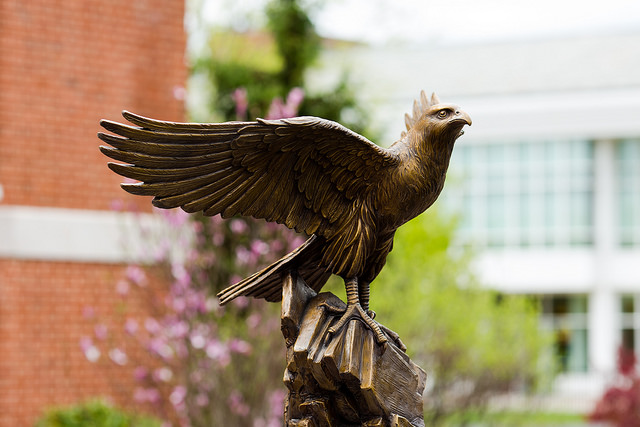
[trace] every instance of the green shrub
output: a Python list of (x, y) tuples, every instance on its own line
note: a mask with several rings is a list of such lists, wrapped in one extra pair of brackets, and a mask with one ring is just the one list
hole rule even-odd
[(161, 427), (161, 421), (145, 416), (127, 413), (113, 407), (101, 400), (94, 400), (68, 407), (50, 409), (45, 414), (35, 425), (35, 427)]

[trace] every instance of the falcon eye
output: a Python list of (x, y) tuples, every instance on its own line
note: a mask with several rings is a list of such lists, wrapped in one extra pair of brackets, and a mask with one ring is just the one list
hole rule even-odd
[(437, 116), (442, 119), (446, 118), (449, 114), (449, 111), (447, 110), (442, 110), (438, 112)]

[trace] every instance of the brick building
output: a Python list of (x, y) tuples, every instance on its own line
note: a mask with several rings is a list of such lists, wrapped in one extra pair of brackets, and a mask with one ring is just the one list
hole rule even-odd
[(118, 240), (119, 214), (110, 211), (111, 200), (123, 198), (148, 210), (148, 200), (127, 198), (118, 185), (121, 180), (106, 168), (106, 158), (99, 153), (97, 134), (100, 118), (119, 119), (122, 108), (166, 120), (184, 120), (182, 90), (187, 74), (185, 63), (184, 2), (179, 0), (125, 0), (97, 1), (7, 0), (0, 2), (0, 426), (32, 425), (45, 407), (75, 403), (93, 396), (112, 396), (116, 403), (127, 406), (109, 387), (113, 375), (123, 375), (121, 368), (89, 363), (80, 350), (79, 340), (89, 327), (82, 311), (88, 306), (105, 315), (118, 297), (114, 290), (114, 282), (122, 273), (127, 258)]

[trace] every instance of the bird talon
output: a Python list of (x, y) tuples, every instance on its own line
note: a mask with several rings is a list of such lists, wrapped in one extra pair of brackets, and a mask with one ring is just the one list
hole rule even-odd
[(350, 322), (355, 320), (359, 320), (371, 329), (376, 336), (376, 340), (378, 344), (385, 344), (388, 340), (380, 328), (379, 324), (370, 317), (369, 313), (365, 312), (359, 303), (348, 305), (343, 314), (337, 322), (328, 329), (329, 334), (333, 335)]
[(406, 346), (400, 338), (400, 336), (394, 331), (381, 324), (379, 324), (381, 329), (384, 333), (384, 334), (390, 338), (401, 351), (406, 352), (407, 348)]
[(333, 305), (326, 302), (321, 302), (318, 306), (323, 308), (327, 311), (333, 314), (345, 313), (346, 309), (346, 308)]

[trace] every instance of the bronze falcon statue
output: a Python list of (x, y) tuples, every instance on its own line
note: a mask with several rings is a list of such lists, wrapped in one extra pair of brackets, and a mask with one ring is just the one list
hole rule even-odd
[(99, 147), (106, 156), (126, 164), (109, 163), (109, 167), (118, 174), (141, 182), (121, 185), (125, 190), (136, 195), (154, 196), (153, 205), (160, 208), (180, 207), (188, 212), (202, 212), (206, 215), (220, 214), (226, 218), (237, 215), (250, 216), (276, 222), (311, 236), (305, 243), (273, 264), (220, 292), (218, 296), (222, 305), (241, 295), (276, 301), (281, 300), (281, 274), (294, 268), (312, 289), (319, 291), (333, 272), (344, 279), (347, 292), (347, 310), (330, 332), (334, 333), (353, 318), (360, 318), (376, 332), (379, 344), (387, 340), (369, 310), (369, 285), (380, 272), (392, 247), (396, 229), (431, 206), (442, 190), (453, 147), (465, 124), (472, 125), (469, 115), (454, 105), (440, 103), (434, 93), (429, 101), (422, 91), (420, 102), (414, 102), (413, 116), (405, 115), (407, 131), (388, 149), (382, 148), (337, 123), (314, 117), (205, 124), (177, 123), (149, 119), (124, 111), (123, 115), (133, 126), (102, 120), (102, 127), (115, 135), (99, 133), (99, 138), (113, 147)]

